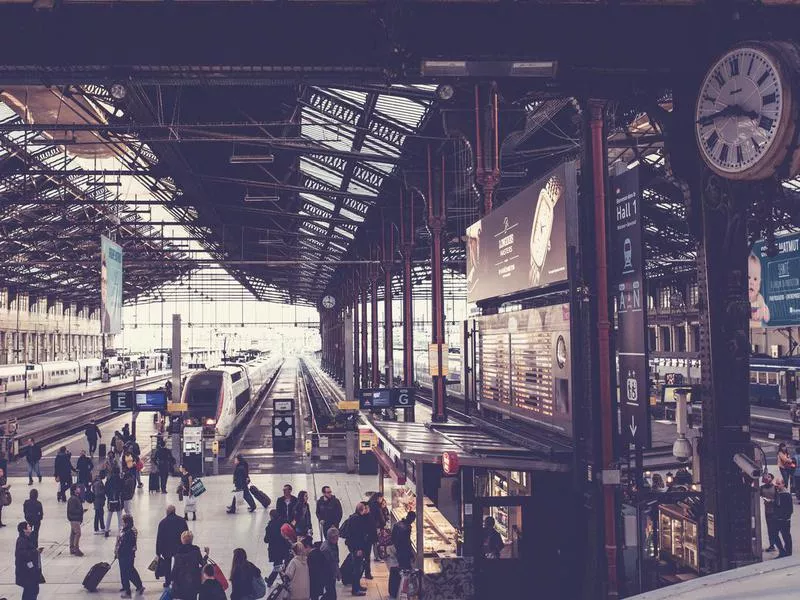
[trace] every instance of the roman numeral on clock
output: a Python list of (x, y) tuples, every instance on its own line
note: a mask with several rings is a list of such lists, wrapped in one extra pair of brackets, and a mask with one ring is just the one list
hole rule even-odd
[(762, 115), (758, 123), (758, 127), (766, 131), (770, 131), (774, 123), (774, 120), (768, 117)]
[(726, 162), (728, 157), (729, 151), (729, 147), (727, 144), (723, 144), (723, 145), (720, 152), (720, 161), (722, 162)]
[(706, 141), (707, 148), (711, 151), (713, 151), (719, 139), (718, 133), (715, 130), (708, 138)]
[(722, 87), (725, 83), (725, 79), (721, 72), (720, 73), (719, 71), (714, 74), (714, 78), (717, 82), (720, 87)]
[(730, 73), (731, 77), (733, 77), (739, 75), (739, 62), (738, 58), (734, 57), (731, 59), (730, 68)]
[(775, 92), (762, 96), (762, 105), (766, 105), (771, 104), (777, 102), (777, 97)]
[(757, 81), (757, 83), (758, 87), (759, 87), (765, 82), (769, 75), (769, 70), (766, 70)]
[(737, 163), (741, 164), (744, 163), (743, 151), (741, 146), (740, 145), (736, 145), (736, 149)]

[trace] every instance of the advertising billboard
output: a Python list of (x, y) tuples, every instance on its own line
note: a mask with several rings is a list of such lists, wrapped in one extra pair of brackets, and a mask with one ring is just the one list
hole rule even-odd
[(123, 269), (122, 265), (123, 251), (120, 246), (104, 236), (101, 236), (101, 332), (105, 334), (117, 334), (121, 332), (122, 326), (122, 298)]
[(751, 310), (750, 326), (761, 327), (783, 327), (800, 325), (800, 233), (776, 238), (777, 255), (768, 257), (766, 242), (760, 241), (756, 243), (748, 260), (748, 293)]
[(472, 303), (489, 298), (502, 296), (531, 289), (541, 288), (567, 280), (566, 204), (575, 201), (577, 193), (576, 169), (573, 161), (561, 165), (522, 191), (466, 230), (467, 244), (467, 300)]
[(137, 391), (134, 393), (135, 399), (135, 410), (145, 412), (145, 411), (158, 412), (166, 410), (167, 403), (166, 390), (149, 390), (147, 391)]
[(486, 316), (476, 319), (478, 334), (478, 388), (481, 407), (500, 412), (565, 436), (573, 437), (573, 410), (571, 376), (570, 310), (568, 303)]

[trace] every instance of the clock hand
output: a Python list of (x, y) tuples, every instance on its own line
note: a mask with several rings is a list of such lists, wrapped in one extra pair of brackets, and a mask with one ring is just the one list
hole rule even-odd
[(696, 122), (701, 125), (705, 125), (712, 124), (717, 118), (731, 116), (745, 116), (751, 119), (755, 119), (759, 116), (757, 112), (753, 111), (746, 111), (741, 105), (728, 105), (719, 111), (710, 115), (704, 117), (700, 117)]

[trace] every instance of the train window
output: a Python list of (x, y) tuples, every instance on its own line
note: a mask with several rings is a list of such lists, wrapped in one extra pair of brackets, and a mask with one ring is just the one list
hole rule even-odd
[(768, 374), (767, 372), (767, 383), (770, 385), (777, 385), (778, 383), (778, 377), (777, 373), (773, 372), (769, 372)]
[(231, 376), (232, 382), (234, 383), (240, 380), (241, 378), (241, 373), (239, 372), (235, 373), (234, 372)]
[(249, 402), (250, 398), (250, 392), (249, 388), (237, 395), (236, 400), (236, 412), (237, 414), (243, 410)]
[(751, 371), (750, 374), (750, 382), (753, 383), (757, 383), (758, 381), (758, 373), (754, 371)]

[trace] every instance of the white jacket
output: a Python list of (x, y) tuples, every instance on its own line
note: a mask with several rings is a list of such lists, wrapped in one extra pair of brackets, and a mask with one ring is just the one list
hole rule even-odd
[(290, 591), (289, 600), (310, 600), (310, 576), (306, 556), (302, 556), (295, 556), (289, 563), (286, 569), (286, 574), (290, 581)]

